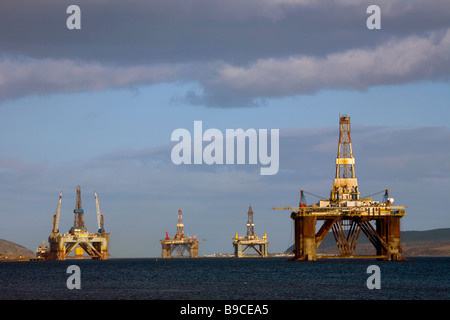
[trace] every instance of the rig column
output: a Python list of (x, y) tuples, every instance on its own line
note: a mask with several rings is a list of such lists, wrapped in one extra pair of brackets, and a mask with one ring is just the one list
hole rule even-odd
[(171, 258), (171, 246), (170, 244), (162, 243), (162, 258)]
[(316, 254), (315, 231), (316, 223), (316, 219), (314, 216), (302, 215), (297, 216), (291, 216), (294, 220), (295, 230), (295, 239), (294, 260), (314, 261), (317, 259)]
[(387, 257), (383, 260), (393, 261), (404, 260), (404, 259), (401, 255), (402, 251), (401, 244), (401, 237), (400, 220), (401, 216), (388, 216), (383, 218), (376, 221), (376, 226), (377, 232), (382, 240), (386, 243), (386, 249), (381, 246), (377, 247), (376, 250), (377, 255)]
[(241, 258), (243, 254), (242, 251), (242, 244), (238, 242), (235, 242), (234, 244), (235, 254), (234, 254), (236, 258)]
[(198, 258), (198, 242), (194, 242), (190, 247), (189, 252), (189, 256), (192, 258)]
[(264, 243), (260, 245), (260, 250), (262, 257), (268, 257), (268, 244), (266, 243)]
[(387, 221), (387, 244), (388, 250), (387, 254), (388, 258), (387, 259), (391, 261), (404, 260), (401, 256), (401, 242), (400, 221), (400, 217), (395, 216), (391, 216), (386, 219)]
[(64, 240), (63, 242), (60, 235), (55, 235), (57, 236), (50, 236), (49, 239), (49, 243), (48, 260), (65, 260), (65, 249)]

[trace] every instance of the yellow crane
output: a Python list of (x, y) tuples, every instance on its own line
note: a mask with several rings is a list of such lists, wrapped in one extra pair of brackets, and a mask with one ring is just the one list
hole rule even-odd
[(53, 217), (53, 225), (52, 234), (60, 233), (59, 232), (59, 222), (61, 203), (62, 196), (62, 192), (61, 190), (59, 198), (55, 215)]
[(98, 196), (96, 192), (93, 193), (95, 194), (96, 206), (97, 215), (98, 231), (99, 233), (103, 233), (105, 232), (104, 225), (104, 217), (102, 213), (101, 212), (98, 199)]

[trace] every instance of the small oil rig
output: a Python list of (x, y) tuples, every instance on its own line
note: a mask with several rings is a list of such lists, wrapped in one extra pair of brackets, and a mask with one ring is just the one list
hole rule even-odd
[(261, 239), (254, 233), (253, 213), (254, 215), (251, 205), (249, 205), (247, 227), (247, 236), (238, 237), (237, 233), (233, 240), (234, 252), (234, 256), (237, 258), (245, 257), (244, 252), (249, 248), (253, 248), (256, 252), (258, 257), (268, 257), (268, 242), (266, 233)]
[[(321, 199), (317, 204), (307, 205), (303, 190), (300, 191), (300, 200), (299, 207), (278, 207), (273, 210), (291, 210), (291, 217), (294, 222), (295, 241), (293, 261), (314, 261), (320, 258), (373, 258), (390, 261), (395, 260), (403, 260), (400, 235), (400, 220), (405, 214), (406, 206), (393, 206), (393, 199), (389, 197), (389, 189), (384, 190), (385, 195), (382, 202), (374, 201), (370, 198), (361, 198), (355, 173), (355, 160), (353, 156), (350, 129), (350, 117), (343, 115), (340, 119), (338, 153), (337, 151), (335, 177), (329, 199)], [(315, 252), (331, 229), (339, 251), (339, 255), (320, 255)], [(376, 250), (375, 255), (354, 255), (359, 236), (362, 230)], [(324, 222), (316, 233), (316, 223), (319, 219)]]
[[(60, 194), (55, 215), (53, 217), (53, 226), (50, 237), (48, 238), (49, 246), (47, 247), (44, 242), (37, 250), (37, 257), (43, 260), (64, 260), (67, 258), (91, 258), (94, 260), (105, 260), (109, 259), (108, 247), (109, 237), (109, 233), (105, 233), (104, 222), (104, 215), (101, 213), (97, 193), (94, 192), (96, 203), (98, 230), (96, 233), (89, 233), (85, 226), (83, 218), (84, 212), (81, 201), (81, 189), (78, 185), (76, 192), (76, 203), (74, 211), (74, 225), (70, 229), (68, 233), (62, 234), (59, 231), (59, 226), (62, 192)], [(74, 251), (74, 256), (70, 254)]]
[(168, 236), (168, 232), (166, 232), (166, 238), (160, 241), (162, 248), (162, 258), (172, 258), (172, 253), (176, 251), (176, 257), (183, 257), (185, 251), (189, 253), (189, 257), (194, 258), (198, 258), (198, 253), (199, 241), (204, 241), (204, 239), (197, 239), (195, 234), (194, 237), (185, 236), (184, 231), (184, 227), (182, 213), (182, 209), (178, 210), (177, 230), (175, 235), (172, 239)]

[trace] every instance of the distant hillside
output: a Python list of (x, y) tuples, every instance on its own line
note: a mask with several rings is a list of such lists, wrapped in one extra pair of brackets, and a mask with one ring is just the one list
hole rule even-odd
[(22, 257), (35, 257), (35, 253), (32, 251), (18, 244), (2, 239), (0, 239), (0, 261), (6, 259), (16, 259)]
[[(403, 256), (450, 256), (450, 228), (443, 228), (424, 231), (405, 231), (401, 232), (401, 237)], [(317, 250), (317, 253), (324, 254), (329, 254), (338, 253), (338, 251), (335, 240), (331, 231), (322, 242)], [(375, 249), (364, 234), (361, 233), (358, 240), (358, 243), (355, 254), (363, 255), (364, 254), (374, 254)], [(290, 246), (284, 253), (292, 253), (294, 246)]]
[(402, 239), (402, 241), (406, 242), (429, 241), (450, 241), (450, 228), (443, 228), (441, 229), (436, 229), (424, 231), (405, 231), (401, 233)]

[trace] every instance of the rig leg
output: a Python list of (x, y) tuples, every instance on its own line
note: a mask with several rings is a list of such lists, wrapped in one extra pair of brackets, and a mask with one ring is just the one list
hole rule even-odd
[(193, 243), (190, 247), (189, 254), (191, 258), (198, 258), (198, 243), (197, 242)]
[(313, 261), (317, 260), (316, 251), (316, 247), (315, 238), (316, 234), (315, 230), (316, 224), (316, 218), (312, 216), (296, 216), (295, 219), (295, 239), (294, 260), (301, 261)]
[(171, 246), (170, 244), (162, 244), (162, 258), (171, 258), (171, 252), (172, 254)]
[(376, 224), (377, 232), (382, 240), (386, 243), (386, 248), (380, 247), (382, 246), (376, 248), (378, 255), (387, 257), (383, 260), (394, 261), (403, 260), (407, 260), (401, 256), (402, 250), (401, 245), (400, 216), (390, 216), (377, 220)]
[(243, 256), (242, 245), (241, 243), (236, 243), (234, 244), (235, 254), (235, 258), (241, 258)]
[(403, 260), (401, 256), (402, 249), (401, 246), (400, 220), (400, 217), (389, 217), (385, 220), (387, 220), (387, 229), (388, 231), (387, 235), (387, 239), (388, 253), (387, 251), (388, 260), (392, 261)]
[(264, 243), (265, 244), (262, 244), (258, 247), (260, 247), (261, 257), (268, 257), (268, 245)]

